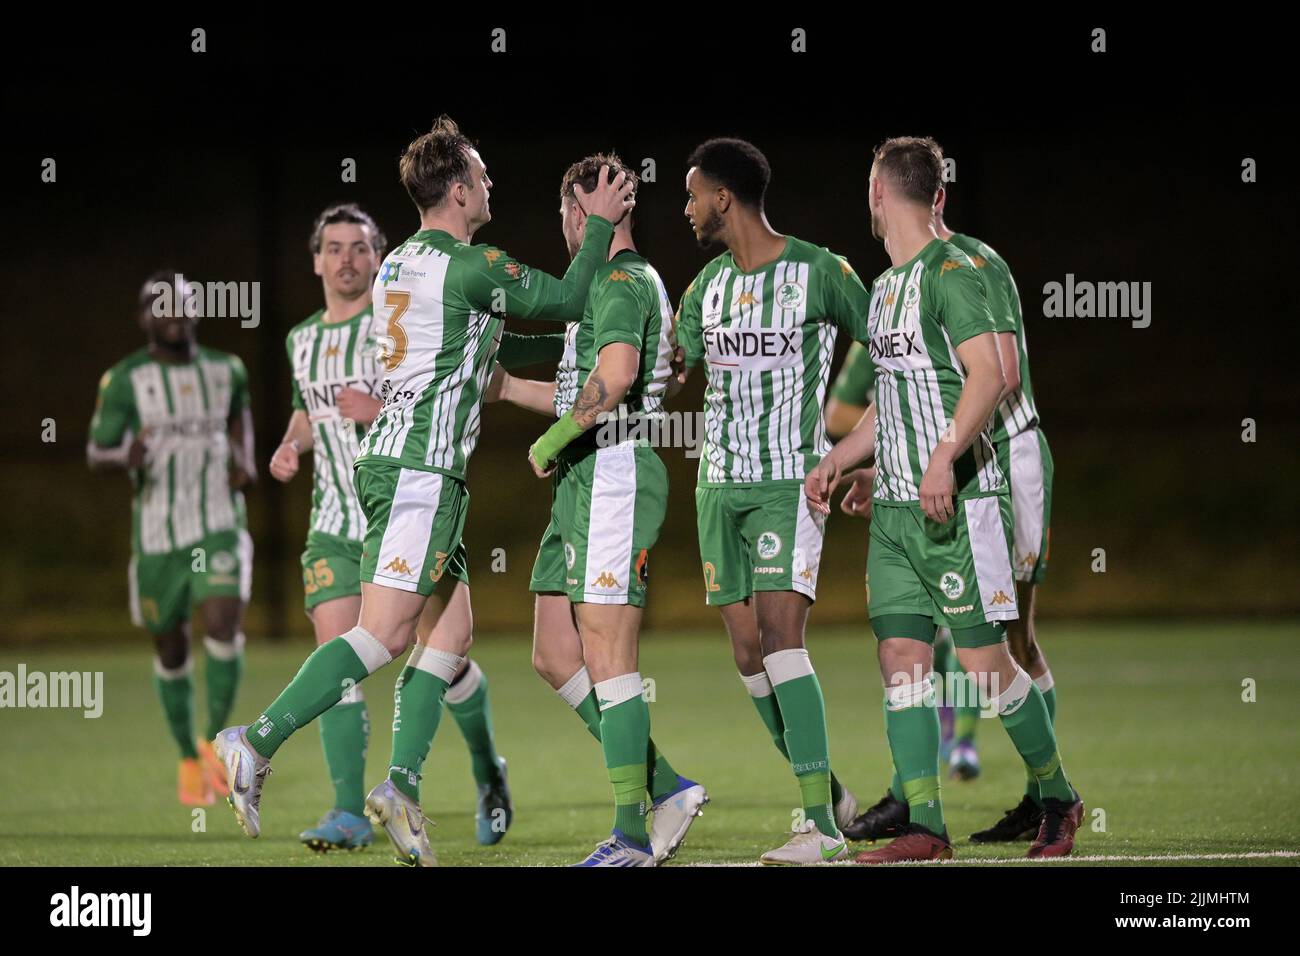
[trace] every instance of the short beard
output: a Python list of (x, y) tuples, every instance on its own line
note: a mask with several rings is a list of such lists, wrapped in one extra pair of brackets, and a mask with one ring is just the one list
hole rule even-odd
[(702, 224), (697, 241), (701, 248), (707, 249), (717, 243), (724, 227), (722, 216), (716, 210), (712, 210)]

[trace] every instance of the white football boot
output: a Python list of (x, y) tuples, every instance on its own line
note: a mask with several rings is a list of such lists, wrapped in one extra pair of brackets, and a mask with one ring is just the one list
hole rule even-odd
[(701, 809), (710, 799), (703, 785), (678, 775), (678, 788), (653, 803), (650, 839), (656, 865), (666, 862), (674, 856), (684, 841), (687, 833), (695, 818), (702, 815)]
[(260, 833), (260, 799), (265, 779), (271, 772), (270, 761), (259, 754), (251, 747), (246, 736), (247, 727), (242, 725), (223, 729), (213, 741), (214, 753), (225, 769), (230, 790), (227, 801), (235, 812), (237, 821), (248, 837), (257, 838)]
[(849, 859), (849, 852), (847, 843), (841, 833), (834, 837), (828, 837), (819, 832), (813, 820), (805, 820), (803, 824), (793, 831), (793, 836), (784, 846), (764, 853), (760, 858), (761, 863), (771, 865), (810, 865)]
[(837, 827), (842, 830), (851, 824), (858, 814), (858, 802), (854, 794), (841, 784), (842, 793), (840, 800), (835, 803), (833, 809), (833, 815)]
[(396, 788), (389, 779), (385, 779), (368, 793), (365, 802), (365, 815), (376, 826), (382, 826), (388, 835), (396, 852), (396, 862), (408, 866), (433, 867), (438, 865), (436, 857), (428, 839), (425, 823), (434, 824), (426, 820), (418, 803), (408, 797)]

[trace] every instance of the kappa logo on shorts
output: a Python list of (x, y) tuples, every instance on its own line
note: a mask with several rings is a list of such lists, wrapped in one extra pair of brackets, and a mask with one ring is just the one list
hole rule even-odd
[(402, 557), (394, 557), (388, 564), (384, 566), (383, 570), (406, 576), (412, 576), (414, 573)]
[(564, 547), (564, 552), (566, 568), (572, 569), (576, 560), (576, 551), (571, 543), (565, 542)]
[(781, 538), (773, 531), (765, 531), (758, 537), (756, 548), (758, 556), (764, 560), (770, 560), (774, 558), (781, 552), (782, 546)]
[(1002, 590), (998, 590), (992, 598), (990, 603), (996, 605), (1010, 604), (1013, 603), (1013, 599)]
[(793, 552), (793, 567), (798, 568), (797, 576), (802, 578), (806, 581), (811, 582), (814, 574), (815, 568), (807, 564), (805, 549), (799, 548), (795, 548)]
[(592, 582), (592, 586), (601, 588), (614, 589), (619, 587), (619, 584), (610, 571), (605, 570)]
[(435, 554), (435, 565), (430, 571), (430, 577), (433, 583), (437, 583), (443, 574), (444, 570), (444, 564), (447, 554), (438, 550)]
[(964, 593), (966, 586), (964, 579), (961, 575), (954, 571), (948, 571), (942, 575), (939, 581), (939, 586), (942, 592), (950, 599), (955, 599), (959, 597)]
[(213, 571), (219, 574), (228, 574), (234, 570), (237, 563), (235, 558), (229, 551), (218, 551), (213, 553), (210, 559), (210, 566)]
[(1036, 553), (1031, 551), (1022, 557), (1019, 562), (1021, 566), (1027, 569), (1032, 569), (1036, 564), (1038, 556)]

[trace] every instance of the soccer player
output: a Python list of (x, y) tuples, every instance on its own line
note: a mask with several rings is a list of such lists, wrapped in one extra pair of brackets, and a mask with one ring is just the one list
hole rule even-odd
[[(243, 665), (242, 619), (251, 588), (252, 543), (246, 529), (243, 489), (254, 482), (253, 428), (246, 368), (237, 356), (197, 345), (198, 300), (201, 289), (164, 270), (148, 277), (138, 298), (138, 322), (148, 342), (102, 375), (86, 451), (91, 470), (126, 469), (133, 485), (132, 554), (129, 570), (130, 606), (133, 623), (148, 630), (154, 642), (154, 683), (169, 730), (181, 753), (177, 794), (183, 805), (207, 805), (228, 792), (225, 772), (210, 743), (224, 724), (235, 700)], [(204, 631), (207, 719), (204, 739), (195, 739), (190, 616), (192, 603), (200, 604)]]
[(686, 214), (701, 245), (721, 242), (727, 250), (707, 264), (682, 296), (676, 330), (686, 368), (706, 364), (705, 431), (696, 493), (698, 532), (707, 603), (720, 609), (742, 680), (774, 742), (790, 762), (800, 788), (803, 818), (788, 843), (761, 856), (762, 863), (778, 864), (818, 863), (847, 857), (847, 847), (839, 828), (856, 816), (856, 800), (831, 774), (824, 699), (804, 641), (806, 618), (815, 598), (825, 519), (805, 501), (801, 481), (829, 447), (822, 415), (837, 326), (846, 328), (856, 340), (866, 341), (867, 291), (846, 261), (825, 249), (771, 229), (763, 209), (771, 169), (762, 152), (744, 140), (721, 138), (702, 143), (689, 158)]
[(1030, 858), (1068, 855), (1084, 808), (1065, 775), (1043, 694), (1007, 651), (1004, 622), (1017, 616), (1009, 552), (1010, 504), (987, 425), (1005, 386), (993, 322), (980, 276), (966, 253), (936, 236), (931, 213), (941, 185), (942, 156), (933, 139), (904, 137), (888, 140), (875, 151), (869, 185), (872, 234), (883, 242), (893, 264), (873, 284), (869, 317), (877, 416), (868, 416), (824, 457), (805, 481), (808, 498), (824, 511), (842, 472), (875, 453), (876, 469), (868, 561), (869, 609), (886, 690), (886, 725), (895, 767), (909, 808), (909, 821), (890, 845), (857, 855), (856, 862), (875, 863), (948, 858), (953, 854), (944, 822), (938, 775), (939, 730), (930, 677), (936, 623), (951, 628), (962, 666), (976, 678), (1039, 787), (1045, 812)]
[[(310, 244), (315, 272), (321, 279), (326, 306), (290, 330), (286, 343), (293, 379), (291, 416), (284, 438), (271, 459), (270, 472), (277, 480), (289, 482), (298, 471), (300, 453), (313, 452), (314, 475), (310, 529), (302, 558), (305, 604), (319, 646), (357, 623), (361, 602), (360, 565), (365, 522), (353, 480), (353, 464), (366, 428), (380, 411), (379, 382), (371, 291), (378, 264), (385, 251), (385, 239), (372, 218), (353, 203), (325, 209), (314, 223)], [(334, 805), (316, 826), (300, 833), (300, 840), (313, 850), (354, 849), (372, 843), (373, 829), (364, 815), (364, 766), (370, 723), (360, 685), (351, 686), (338, 704), (322, 714), (319, 723), (325, 759), (335, 793)], [(446, 692), (446, 704), (468, 744), (479, 797), (476, 812), (476, 838), (485, 846), (502, 839), (513, 814), (505, 773), (505, 761), (495, 753), (487, 679), (472, 660), (462, 668)]]
[[(607, 262), (595, 271), (582, 320), (568, 323), (563, 356), (554, 382), (524, 381), (499, 372), (493, 396), (559, 419), (530, 449), (529, 458), (539, 477), (554, 473), (551, 520), (543, 535), (529, 585), (535, 598), (534, 665), (601, 743), (615, 797), (614, 832), (578, 866), (651, 866), (673, 857), (708, 796), (703, 786), (678, 774), (650, 738), (650, 716), (638, 667), (638, 638), (648, 585), (648, 556), (659, 536), (667, 506), (667, 471), (651, 445), (633, 438), (600, 445), (595, 427), (611, 413), (617, 426), (635, 431), (662, 415), (662, 401), (677, 385), (672, 369), (672, 307), (660, 276), (635, 247), (630, 214), (616, 227)], [(602, 169), (623, 173), (636, 190), (637, 176), (614, 154), (597, 154), (570, 165), (561, 182), (562, 231), (571, 257), (580, 250), (588, 220), (575, 194), (575, 183), (590, 193)], [(646, 794), (650, 795), (653, 825), (648, 828)]]
[(471, 640), (472, 617), (461, 538), (468, 507), (464, 473), (479, 436), (482, 395), (489, 381), (504, 316), (568, 321), (580, 317), (594, 271), (606, 256), (614, 225), (632, 205), (623, 176), (577, 196), (589, 215), (584, 243), (561, 281), (529, 267), (491, 246), (470, 244), (475, 232), (489, 221), (490, 180), (478, 150), (445, 115), (406, 148), (399, 163), (400, 178), (420, 214), (422, 228), (385, 258), (375, 284), (376, 332), (383, 349), (382, 409), (362, 440), (354, 479), (366, 526), (361, 565), (362, 600), (358, 624), (315, 650), (288, 686), (251, 725), (223, 729), (215, 744), (231, 778), (231, 803), (246, 834), (255, 838), (260, 831), (260, 796), (273, 754), (290, 735), (340, 701), (342, 694), (410, 647), (428, 596), (437, 590), (445, 605), (429, 636), (420, 640), (395, 684), (393, 746), (388, 775), (365, 799), (366, 816), (384, 826), (402, 864), (436, 866), (419, 801), (419, 777), (440, 718), (445, 692), (464, 662)]
[[(1019, 618), (1005, 623), (1008, 645), (1017, 663), (1028, 673), (1041, 692), (1054, 727), (1057, 701), (1053, 676), (1036, 638), (1034, 618), (1036, 584), (1045, 578), (1049, 551), (1053, 459), (1039, 421), (1031, 383), (1024, 324), (1017, 287), (1006, 261), (985, 242), (950, 230), (943, 222), (947, 191), (940, 187), (934, 213), (936, 234), (966, 252), (982, 278), (998, 335), (997, 341), (1006, 383), (993, 420), (993, 439), (1003, 477), (1008, 483), (1012, 509), (1012, 562)], [(1030, 773), (1021, 802), (990, 828), (971, 834), (973, 843), (1012, 841), (1031, 838), (1038, 833), (1044, 814), (1043, 797), (1037, 779)], [(953, 759), (954, 771), (960, 766), (962, 735), (961, 714), (959, 710)], [(967, 722), (972, 738), (975, 720)]]

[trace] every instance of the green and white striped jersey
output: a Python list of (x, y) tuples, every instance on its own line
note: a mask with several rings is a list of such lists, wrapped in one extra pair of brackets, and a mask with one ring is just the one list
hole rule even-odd
[(746, 485), (779, 480), (801, 480), (830, 448), (822, 414), (838, 325), (857, 340), (866, 342), (869, 295), (847, 261), (826, 249), (788, 236), (785, 248), (777, 259), (748, 274), (739, 270), (729, 250), (705, 266), (684, 294), (678, 314), (677, 335), (688, 365), (707, 364), (704, 440), (698, 477), (701, 486)]
[(621, 403), (630, 414), (653, 415), (660, 413), (671, 370), (673, 310), (663, 282), (656, 270), (634, 250), (622, 250), (610, 261), (596, 270), (581, 321), (568, 323), (565, 335), (565, 349), (557, 370), (554, 406), (558, 417), (572, 407), (582, 386), (595, 367), (600, 350), (609, 343), (620, 342), (635, 346), (641, 353), (640, 371)]
[(381, 412), (362, 440), (359, 461), (391, 462), (407, 468), (443, 473), (464, 481), (467, 464), (479, 437), (483, 392), (490, 378), (505, 315), (528, 319), (571, 321), (580, 319), (592, 277), (607, 255), (613, 227), (600, 216), (588, 216), (584, 243), (561, 280), (529, 268), (493, 246), (464, 244), (442, 230), (421, 230), (386, 256), (374, 285), (375, 330), (381, 351)]
[(995, 442), (1004, 441), (1036, 426), (1039, 422), (1030, 379), (1025, 329), (1017, 287), (1005, 260), (987, 244), (970, 236), (955, 233), (948, 241), (966, 253), (979, 271), (983, 280), (990, 310), (997, 332), (1015, 332), (1018, 346), (1020, 386), (1005, 398), (996, 410), (993, 437)]
[[(872, 358), (877, 411), (875, 446), (877, 475), (872, 497), (878, 502), (919, 502), (919, 487), (933, 451), (950, 423), (966, 377), (955, 347), (972, 336), (995, 331), (982, 281), (970, 258), (956, 246), (935, 238), (910, 261), (885, 271), (874, 281), (870, 302), (870, 353)], [(997, 493), (1005, 487), (987, 425), (952, 465), (958, 499)]]
[(380, 379), (372, 309), (368, 307), (359, 314), (343, 322), (327, 323), (321, 309), (291, 330), (285, 342), (292, 371), (292, 406), (305, 412), (312, 426), (314, 474), (310, 530), (359, 542), (364, 537), (365, 523), (353, 482), (353, 468), (366, 428), (340, 416), (336, 399), (341, 390), (348, 387), (377, 397)]
[(229, 421), (249, 406), (248, 376), (241, 360), (234, 355), (199, 346), (196, 361), (180, 364), (159, 362), (143, 347), (111, 367), (100, 379), (96, 409), (90, 425), (90, 441), (103, 448), (117, 447), (143, 433), (147, 436), (144, 466), (130, 472), (134, 489), (132, 545), (135, 554), (159, 554), (189, 548), (208, 534), (246, 526), (243, 494), (230, 488), (231, 451)]

